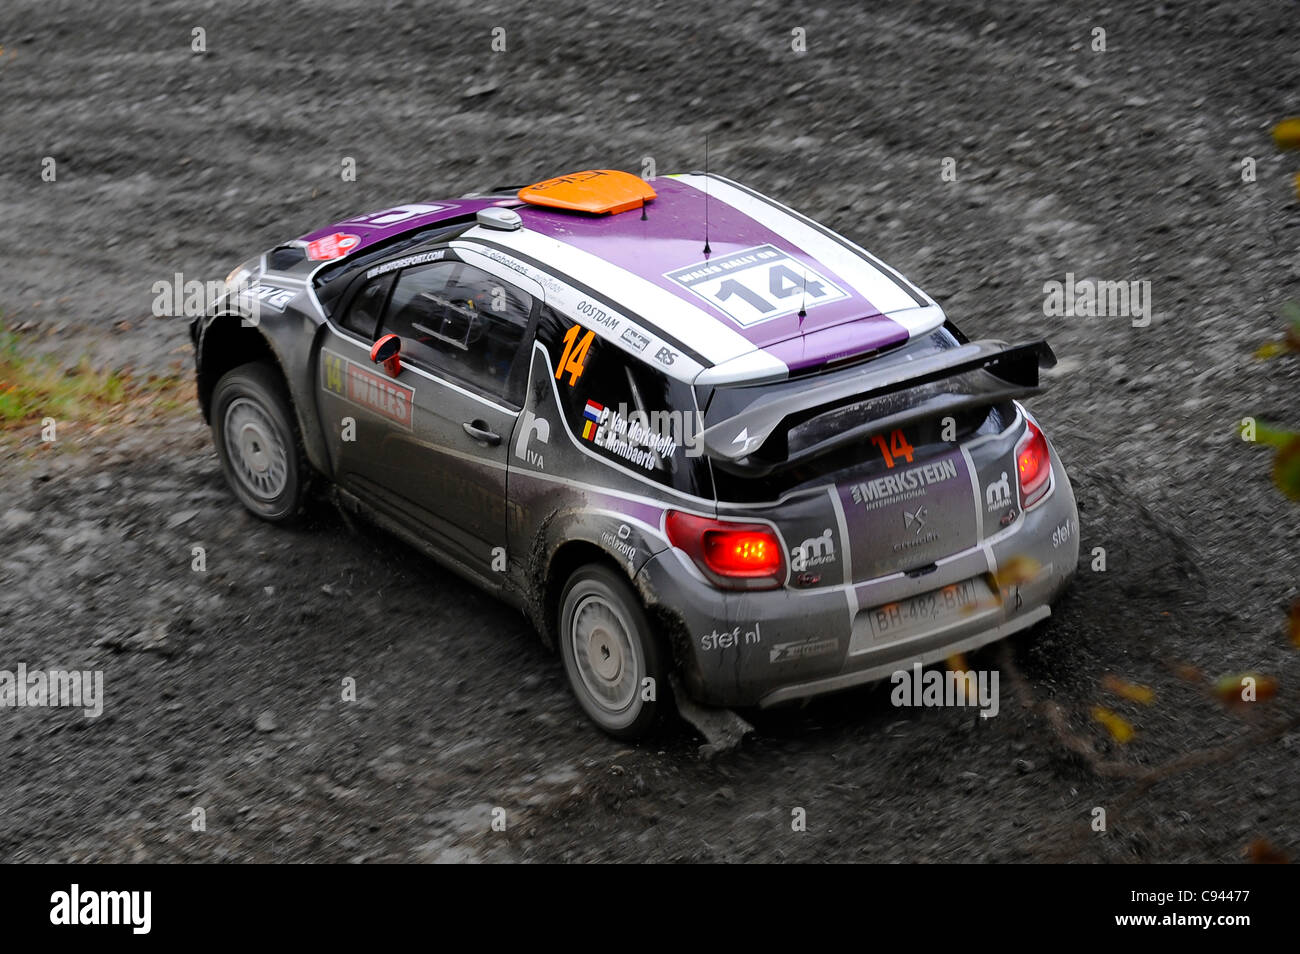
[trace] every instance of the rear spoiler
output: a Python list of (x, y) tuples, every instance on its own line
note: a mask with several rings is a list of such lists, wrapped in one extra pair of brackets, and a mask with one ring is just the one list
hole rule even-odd
[[(1039, 368), (1056, 366), (1056, 357), (1045, 340), (1012, 346), (995, 340), (980, 340), (918, 358), (887, 365), (874, 372), (865, 364), (861, 373), (820, 384), (812, 383), (795, 396), (773, 394), (757, 400), (741, 413), (705, 429), (701, 436), (705, 453), (724, 468), (749, 474), (769, 472), (802, 462), (869, 435), (958, 410), (1040, 393)], [(775, 432), (787, 430), (825, 413), (844, 407), (855, 407), (862, 422), (778, 461), (763, 460), (758, 452)]]

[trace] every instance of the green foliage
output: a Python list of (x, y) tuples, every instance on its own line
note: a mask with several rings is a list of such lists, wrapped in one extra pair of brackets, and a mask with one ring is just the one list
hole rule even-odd
[(88, 357), (82, 357), (74, 367), (63, 369), (52, 356), (31, 354), (21, 344), (20, 336), (0, 327), (0, 429), (8, 429), (47, 417), (63, 420), (101, 420), (143, 398), (162, 409), (179, 406), (175, 396), (185, 386), (178, 375), (137, 379), (118, 369), (96, 368)]

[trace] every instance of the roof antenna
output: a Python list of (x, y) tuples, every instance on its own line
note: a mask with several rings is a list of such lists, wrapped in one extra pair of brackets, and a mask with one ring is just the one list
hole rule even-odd
[(709, 228), (709, 204), (708, 200), (709, 166), (709, 137), (706, 131), (705, 156), (705, 182), (704, 186), (705, 200), (705, 240), (703, 254), (707, 257), (712, 254), (708, 238)]
[(647, 221), (648, 217), (646, 213), (646, 201), (644, 196), (641, 201), (641, 221)]
[(803, 279), (801, 305), (798, 315), (800, 322), (807, 316), (806, 307), (807, 275), (807, 268), (803, 267)]

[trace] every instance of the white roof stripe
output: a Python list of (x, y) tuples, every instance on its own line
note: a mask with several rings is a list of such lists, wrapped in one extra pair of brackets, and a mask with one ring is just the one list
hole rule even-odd
[[(514, 265), (503, 264), (501, 259), (512, 258), (509, 253), (461, 239), (451, 241), (451, 247), (461, 253), (471, 252), (475, 263), (491, 262), (490, 273), (508, 282), (514, 282), (521, 277), (538, 286), (537, 290), (548, 305), (566, 317), (581, 324), (615, 347), (642, 360), (656, 359), (662, 372), (669, 376), (690, 383), (704, 368), (688, 355), (679, 352), (679, 346), (663, 340), (656, 330), (641, 322), (634, 321), (618, 306), (603, 301), (599, 307), (606, 321), (595, 321), (581, 308), (589, 296), (549, 270), (513, 259)], [(671, 354), (671, 362), (666, 364), (658, 357), (660, 348), (667, 348)], [(630, 328), (635, 334), (632, 340), (624, 336)]]
[(941, 307), (937, 303), (923, 307), (912, 307), (907, 309), (886, 313), (890, 319), (906, 328), (911, 339), (933, 331), (944, 324), (946, 317)]
[(801, 249), (817, 261), (826, 265), (883, 313), (890, 314), (918, 307), (917, 302), (888, 275), (873, 265), (850, 248), (828, 237), (785, 208), (762, 201), (725, 181), (713, 176), (683, 174), (672, 178), (703, 192), (707, 180), (710, 199), (721, 201), (755, 220)]

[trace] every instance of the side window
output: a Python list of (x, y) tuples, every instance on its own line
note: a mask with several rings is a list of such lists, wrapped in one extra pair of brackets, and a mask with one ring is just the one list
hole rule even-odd
[(404, 358), (456, 378), (487, 394), (508, 398), (516, 403), (521, 386), (518, 375), (513, 375), (533, 305), (532, 296), (471, 265), (455, 261), (442, 261), (407, 269), (400, 272), (383, 320), (383, 332), (400, 335)]
[(354, 296), (342, 321), (343, 326), (371, 342), (377, 339), (376, 332), (380, 316), (394, 276), (388, 275), (374, 280), (367, 284)]

